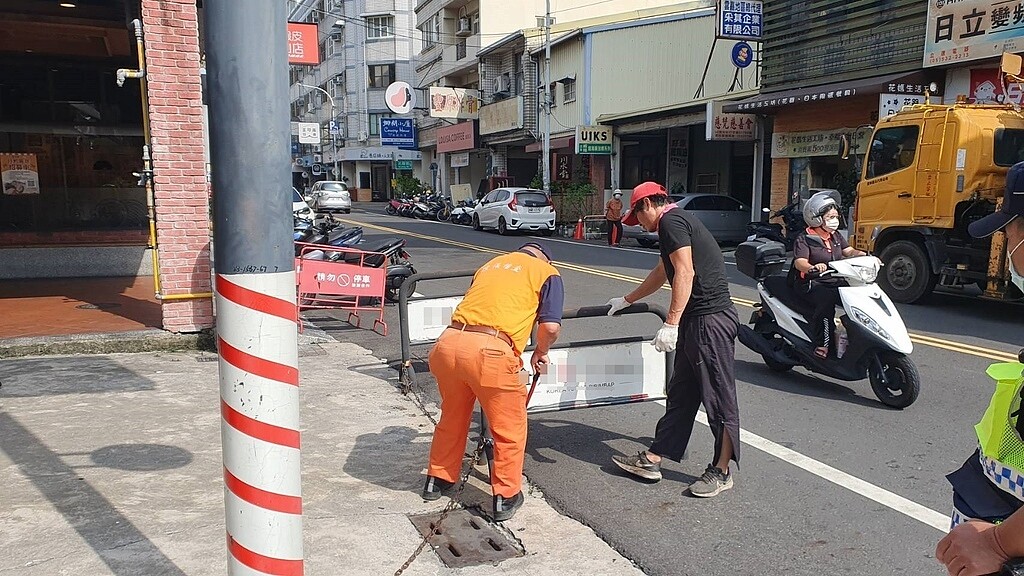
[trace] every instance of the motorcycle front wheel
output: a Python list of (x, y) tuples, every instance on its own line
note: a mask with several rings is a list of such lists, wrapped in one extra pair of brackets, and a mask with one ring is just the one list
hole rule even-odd
[[(920, 389), (920, 377), (917, 369), (913, 362), (905, 355), (891, 351), (885, 351), (878, 354), (877, 362), (872, 362), (868, 369), (868, 375), (872, 389), (882, 403), (893, 408), (902, 409), (908, 407), (917, 399)], [(883, 372), (885, 383), (882, 377)]]

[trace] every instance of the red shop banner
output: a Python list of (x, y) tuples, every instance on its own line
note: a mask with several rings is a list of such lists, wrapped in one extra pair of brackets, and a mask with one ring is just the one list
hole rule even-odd
[(318, 24), (287, 22), (288, 58), (289, 64), (315, 65), (319, 64)]

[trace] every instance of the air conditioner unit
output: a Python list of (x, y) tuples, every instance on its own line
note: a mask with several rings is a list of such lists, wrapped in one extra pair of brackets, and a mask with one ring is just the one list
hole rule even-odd
[(358, 134), (358, 141), (363, 142), (367, 141), (369, 137), (368, 133), (365, 131), (360, 131)]
[(344, 33), (338, 30), (331, 32), (330, 37), (332, 41), (337, 42), (344, 42)]
[(467, 17), (463, 17), (458, 19), (458, 27), (456, 32), (456, 36), (460, 37), (464, 37), (472, 35), (472, 28), (470, 19)]
[(496, 94), (507, 94), (511, 88), (510, 76), (507, 74), (501, 74), (494, 79), (493, 86), (493, 92)]

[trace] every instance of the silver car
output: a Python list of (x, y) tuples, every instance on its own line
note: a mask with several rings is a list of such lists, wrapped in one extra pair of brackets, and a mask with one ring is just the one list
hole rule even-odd
[[(719, 243), (737, 243), (745, 241), (748, 235), (747, 226), (751, 219), (750, 208), (732, 197), (719, 194), (683, 194), (669, 197), (678, 206), (695, 215), (708, 229)], [(658, 244), (658, 233), (646, 232), (639, 226), (623, 226), (623, 238), (634, 238), (642, 247), (652, 247)]]
[(340, 211), (347, 214), (351, 212), (351, 197), (347, 185), (340, 181), (319, 181), (314, 184), (311, 190), (312, 204), (312, 208), (318, 212), (323, 212)]

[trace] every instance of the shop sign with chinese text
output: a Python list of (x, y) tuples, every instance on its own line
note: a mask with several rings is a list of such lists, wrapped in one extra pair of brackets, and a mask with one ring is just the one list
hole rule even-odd
[(412, 118), (386, 118), (382, 117), (380, 120), (379, 133), (382, 146), (395, 146), (399, 148), (413, 150), (417, 149), (417, 137), (415, 123)]
[[(879, 118), (883, 118), (894, 115), (904, 107), (924, 103), (925, 97), (922, 95), (912, 95), (884, 93), (879, 95)], [(941, 103), (941, 98), (933, 98), (931, 103)]]
[(321, 138), (320, 125), (317, 123), (308, 123), (300, 122), (298, 125), (298, 138), (300, 144), (321, 144)]
[(319, 65), (318, 24), (287, 22), (288, 51), (288, 64)]
[(1024, 51), (1024, 6), (1017, 2), (1008, 2), (1004, 0), (929, 0), (923, 66), (938, 66), (1000, 56), (1002, 52), (1014, 53)]
[(596, 125), (597, 126), (577, 126), (575, 137), (575, 150), (576, 154), (587, 154), (610, 155), (612, 151), (613, 136), (612, 127)]
[(852, 128), (840, 128), (842, 129), (807, 132), (777, 132), (772, 135), (772, 158), (800, 158), (820, 156), (832, 156), (838, 154), (841, 134), (850, 135), (854, 140), (850, 143), (860, 155), (867, 151), (867, 146), (871, 133), (867, 130), (856, 130)]
[(8, 195), (34, 195), (40, 193), (37, 162), (35, 154), (13, 153), (0, 153), (0, 176), (2, 176), (3, 194)]
[(711, 101), (707, 105), (706, 140), (755, 141), (756, 115), (727, 113), (722, 112), (722, 103)]
[(437, 118), (462, 119), (475, 119), (479, 117), (480, 103), (479, 91), (470, 89), (439, 87), (429, 87), (430, 116)]
[(717, 9), (718, 17), (717, 37), (730, 39), (759, 41), (761, 39), (763, 22), (763, 5), (761, 0), (719, 0)]

